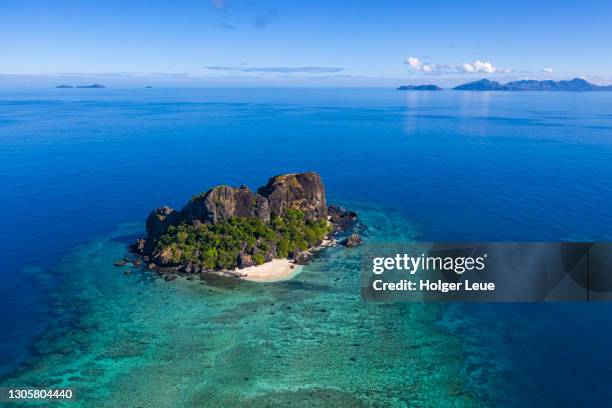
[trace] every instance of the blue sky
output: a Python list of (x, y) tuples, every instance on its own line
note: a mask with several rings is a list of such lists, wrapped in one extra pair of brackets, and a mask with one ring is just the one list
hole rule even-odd
[(122, 84), (139, 83), (241, 85), (322, 85), (368, 86), (426, 82), (448, 85), (483, 77), (501, 80), (524, 78), (567, 78), (579, 76), (601, 83), (612, 83), (612, 1), (440, 1), (436, 2), (320, 1), (250, 1), (228, 0), (172, 1), (53, 1), (3, 0), (0, 4), (0, 81), (5, 84), (44, 81), (56, 83), (61, 79), (73, 81), (103, 81)]

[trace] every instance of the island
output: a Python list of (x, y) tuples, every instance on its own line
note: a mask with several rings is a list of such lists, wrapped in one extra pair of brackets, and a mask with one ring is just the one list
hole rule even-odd
[(444, 89), (436, 85), (430, 84), (425, 84), (423, 85), (403, 85), (398, 87), (397, 90), (406, 91), (440, 91)]
[(478, 81), (471, 82), (454, 87), (453, 90), (484, 91), (565, 91), (576, 92), (599, 91), (612, 91), (612, 85), (604, 86), (593, 84), (581, 78), (573, 78), (575, 79), (558, 81), (550, 80), (522, 80), (509, 82), (504, 84), (486, 79), (482, 79)]
[[(327, 246), (335, 245), (335, 236), (354, 227), (357, 219), (357, 213), (332, 205), (327, 205), (324, 186), (319, 175), (314, 172), (276, 175), (254, 193), (247, 186), (234, 187), (223, 184), (191, 198), (180, 211), (167, 207), (161, 207), (151, 212), (146, 220), (146, 237), (139, 239), (129, 248), (145, 263), (147, 268), (158, 272), (167, 280), (173, 280), (179, 275), (188, 275), (216, 273), (257, 281), (270, 281), (287, 279), (298, 271), (300, 265), (306, 264), (316, 251)], [(360, 244), (362, 238), (354, 234), (341, 242), (348, 247)]]
[(98, 84), (93, 84), (89, 85), (77, 85), (76, 88), (94, 89), (97, 89), (106, 88), (106, 86)]
[(71, 85), (59, 85), (57, 86), (56, 87), (56, 88), (61, 89), (71, 89), (75, 87)]

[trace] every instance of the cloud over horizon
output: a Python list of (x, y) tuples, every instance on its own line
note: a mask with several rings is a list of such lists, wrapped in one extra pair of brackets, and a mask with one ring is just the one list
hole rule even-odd
[(489, 62), (484, 62), (477, 60), (471, 63), (463, 63), (461, 67), (466, 73), (490, 73), (488, 74), (497, 73), (508, 73), (512, 71), (510, 68), (503, 68), (495, 67)]
[(443, 74), (461, 74), (484, 73), (492, 74), (495, 73), (509, 73), (513, 71), (512, 69), (496, 67), (492, 63), (478, 60), (470, 63), (462, 63), (461, 65), (449, 64), (424, 63), (416, 57), (411, 56), (404, 62), (412, 68), (412, 70), (426, 74), (438, 75)]

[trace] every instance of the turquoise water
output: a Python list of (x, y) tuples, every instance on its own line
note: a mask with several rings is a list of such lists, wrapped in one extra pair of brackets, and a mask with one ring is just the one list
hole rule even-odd
[(300, 403), (306, 406), (522, 406), (602, 406), (612, 397), (607, 386), (612, 375), (612, 346), (609, 342), (612, 313), (608, 305), (559, 305), (365, 304), (359, 298), (359, 251), (328, 249), (291, 282), (260, 284), (222, 280), (166, 283), (143, 273), (125, 274), (111, 263), (125, 254), (127, 243), (143, 232), (143, 220), (149, 210), (164, 203), (177, 207), (193, 194), (218, 183), (261, 185), (273, 174), (314, 169), (322, 175), (330, 201), (357, 209), (367, 227), (363, 234), (369, 242), (423, 240), (611, 240), (612, 97), (606, 94), (536, 93), (402, 93), (381, 89), (107, 90), (27, 90), (0, 93), (0, 190), (3, 221), (0, 245), (3, 260), (0, 317), (6, 330), (0, 331), (0, 363), (4, 384), (75, 387), (82, 406), (281, 406)]

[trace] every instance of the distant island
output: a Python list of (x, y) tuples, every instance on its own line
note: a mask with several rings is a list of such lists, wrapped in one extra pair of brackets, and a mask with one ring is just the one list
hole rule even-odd
[(439, 91), (444, 89), (436, 85), (430, 84), (426, 84), (424, 85), (403, 85), (398, 87), (397, 90), (406, 91)]
[[(467, 83), (452, 88), (453, 90), (468, 91), (552, 91), (581, 92), (604, 91), (612, 91), (612, 85), (604, 86), (593, 84), (581, 78), (573, 78), (575, 79), (558, 81), (550, 80), (523, 80), (513, 81), (503, 84), (496, 81), (485, 79)], [(395, 89), (405, 91), (417, 90), (415, 91), (434, 91), (443, 89), (435, 85), (430, 84), (428, 85), (402, 85)]]
[(504, 84), (486, 79), (482, 79), (478, 81), (468, 83), (452, 88), (455, 90), (483, 91), (569, 91), (574, 92), (597, 91), (612, 91), (612, 86), (601, 86), (593, 84), (581, 78), (574, 78), (576, 79), (559, 81), (547, 80), (522, 80), (509, 82)]
[(71, 89), (75, 88), (88, 89), (97, 89), (106, 88), (106, 86), (98, 84), (84, 85), (78, 85), (76, 86), (68, 85), (62, 84), (64, 85), (60, 85), (56, 86), (56, 88), (61, 89)]
[(98, 84), (93, 84), (89, 85), (77, 85), (76, 88), (89, 88), (93, 89), (106, 88), (106, 86)]
[[(195, 196), (179, 211), (165, 206), (151, 212), (146, 221), (147, 238), (139, 239), (131, 248), (132, 252), (138, 254), (150, 269), (156, 270), (168, 280), (175, 279), (177, 274), (190, 275), (211, 272), (218, 272), (253, 280), (271, 280), (288, 276), (296, 266), (307, 262), (316, 249), (333, 244), (335, 234), (355, 226), (357, 214), (335, 206), (327, 206), (324, 188), (320, 176), (313, 172), (280, 175), (270, 178), (266, 185), (253, 192), (247, 186), (235, 187), (221, 185)], [(347, 246), (357, 246), (362, 240), (355, 233), (342, 242)], [(117, 265), (122, 266), (121, 260)]]

